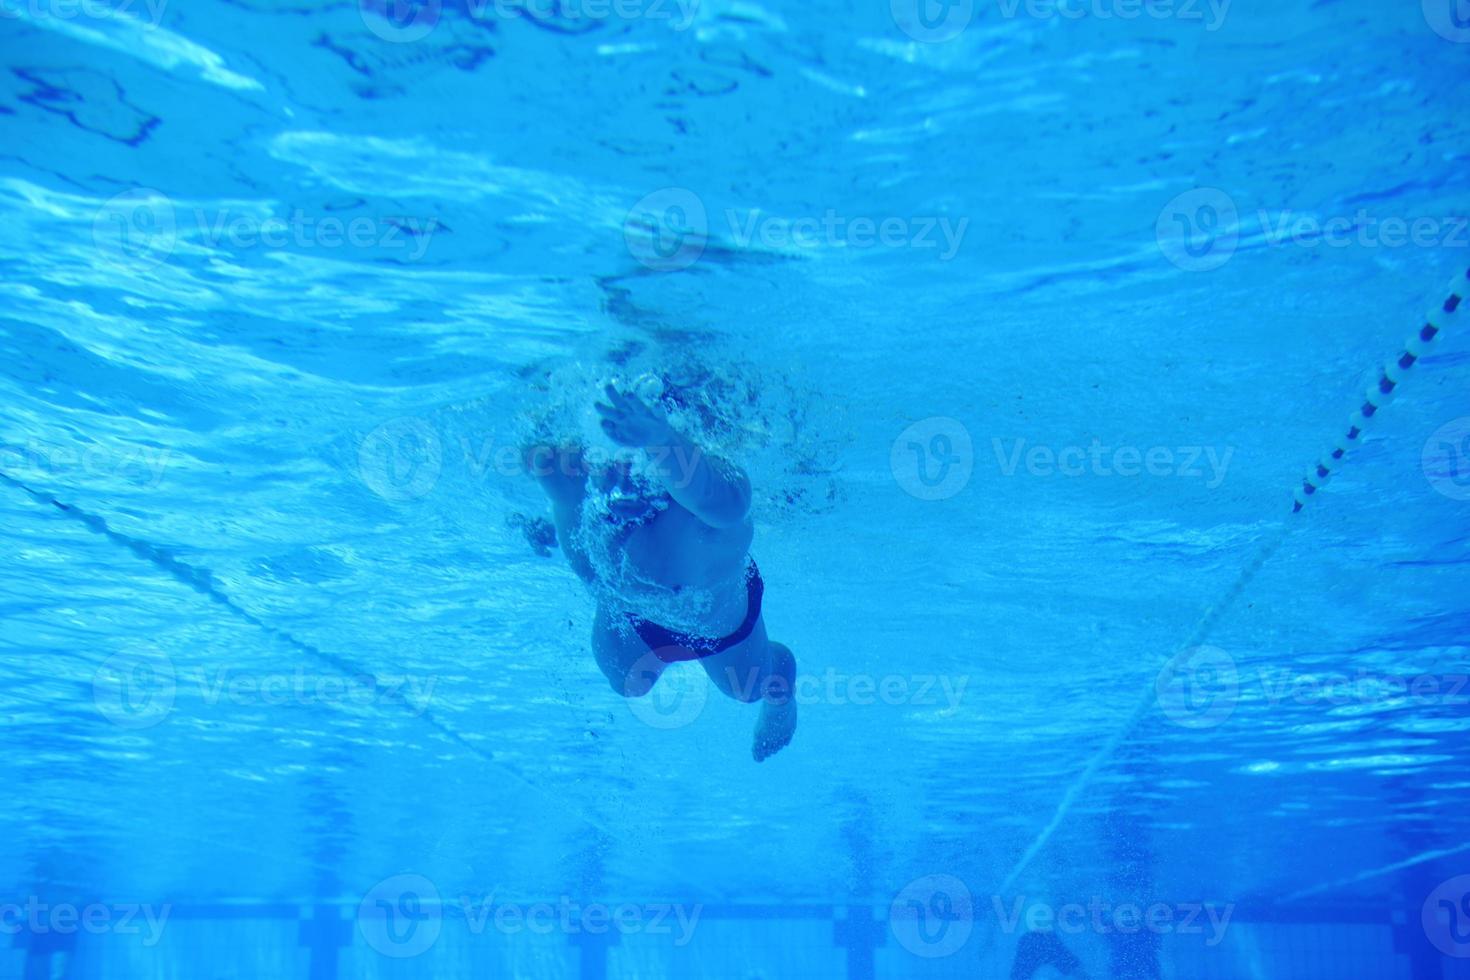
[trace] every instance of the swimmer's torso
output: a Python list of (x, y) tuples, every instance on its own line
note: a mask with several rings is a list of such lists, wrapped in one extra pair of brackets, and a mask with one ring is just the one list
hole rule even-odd
[(709, 635), (722, 635), (735, 629), (745, 617), (748, 606), (745, 575), (754, 528), (749, 520), (737, 527), (720, 529), (705, 524), (684, 508), (670, 501), (663, 509), (641, 523), (625, 525), (612, 521), (597, 507), (584, 510), (583, 529), (601, 587), (627, 611), (671, 627)]

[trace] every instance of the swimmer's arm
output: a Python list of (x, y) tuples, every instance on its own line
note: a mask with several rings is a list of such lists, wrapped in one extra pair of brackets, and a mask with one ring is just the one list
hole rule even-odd
[(720, 529), (739, 526), (746, 520), (750, 510), (752, 493), (749, 479), (740, 468), (729, 462), (709, 455), (703, 449), (674, 429), (661, 414), (643, 403), (636, 395), (620, 393), (610, 384), (605, 390), (607, 403), (597, 403), (604, 430), (621, 445), (641, 449), (650, 457), (649, 472), (674, 500), (707, 525)]
[(748, 476), (734, 463), (710, 455), (692, 441), (670, 428), (665, 445), (644, 447), (650, 458), (650, 471), (674, 500), (705, 524), (718, 529), (737, 527), (746, 521), (751, 508), (752, 490)]

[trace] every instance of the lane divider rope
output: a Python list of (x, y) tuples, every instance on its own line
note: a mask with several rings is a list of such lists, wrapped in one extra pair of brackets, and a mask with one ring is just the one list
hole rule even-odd
[[(179, 559), (164, 548), (116, 531), (101, 517), (60, 501), (0, 471), (0, 482), (20, 490), (42, 505), (51, 507), (95, 533), (131, 552), (254, 627), (359, 682), (370, 682), (378, 696), (407, 710), (409, 714), (435, 729), (447, 739), (585, 823), (608, 838), (636, 846), (582, 808), (549, 792), (438, 717), (425, 705), (415, 705), (400, 691), (382, 684), (375, 673), (338, 654), (331, 653), (267, 623), (237, 603), (218, 587), (210, 571)], [(683, 875), (674, 872), (672, 880), (678, 881)], [(646, 848), (637, 848), (647, 858)]]
[[(1395, 393), (1407, 372), (1426, 355), (1429, 348), (1461, 315), (1464, 297), (1470, 290), (1470, 270), (1450, 283), (1448, 298), (1425, 318), (1425, 324), (1408, 340), (1399, 356), (1382, 367), (1377, 383), (1369, 389), (1360, 408), (1353, 413), (1348, 428), (1329, 454), (1322, 456), (1295, 491), (1291, 513), (1264, 537), (1254, 557), (1243, 567), (1229, 589), (1203, 613), (1186, 640), (1165, 663), (1169, 663), (1203, 645), (1238, 598), (1299, 522), (1293, 520), (1341, 467), (1352, 449), (1360, 444), (1370, 420), (1379, 413)], [(997, 894), (1006, 894), (1060, 828), (1085, 789), (1156, 702), (1155, 679), (1151, 679), (1123, 726), (1111, 735), (1064, 792), (1049, 822), (1042, 828), (999, 887)]]

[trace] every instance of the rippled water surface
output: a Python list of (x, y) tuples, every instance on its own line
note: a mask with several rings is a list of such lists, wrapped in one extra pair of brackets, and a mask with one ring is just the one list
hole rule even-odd
[[(1118, 884), (1158, 895), (1377, 905), (1401, 888), (1400, 865), (1438, 880), (1465, 871), (1466, 802), (1470, 331), (1443, 331), (1329, 486), (1289, 520), (1293, 492), (1466, 264), (1468, 43), (1413, 3), (1237, 4), (1219, 19), (1036, 16), (987, 2), (957, 37), (934, 42), (894, 3), (764, 5), (709, 0), (679, 17), (503, 16), (451, 2), (418, 19), (384, 20), (369, 5), (210, 0), (96, 17), (7, 4), (0, 97), (0, 605), (0, 712), (7, 734), (0, 879), (10, 889), (198, 900), (354, 895), (405, 869), (461, 892), (880, 903), (921, 875), (955, 874), (978, 892)], [(543, 507), (514, 454), (536, 424), (591, 434), (597, 383), (673, 368), (713, 372), (714, 438), (751, 472), (768, 622), (809, 681), (795, 745), (761, 767), (748, 758), (753, 709), (710, 695), (693, 667), (668, 676), (669, 699), (634, 710), (610, 692), (587, 648), (593, 605), (539, 529)]]

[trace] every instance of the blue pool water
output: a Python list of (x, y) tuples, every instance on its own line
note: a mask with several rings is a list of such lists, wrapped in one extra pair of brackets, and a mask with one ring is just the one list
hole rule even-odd
[[(0, 0), (0, 608), (1, 785), (0, 978), (658, 977), (1441, 978), (1470, 976), (1470, 640), (1470, 332), (1457, 305), (1470, 261), (1470, 12), (1457, 0), (1252, 3), (992, 0), (747, 1)], [(538, 431), (608, 449), (591, 405), (603, 383), (699, 382), (675, 423), (749, 472), (768, 628), (796, 652), (800, 723), (793, 745), (762, 765), (750, 760), (755, 708), (720, 696), (694, 664), (673, 667), (647, 700), (612, 692), (588, 649), (594, 604), (564, 561), (518, 451)]]

